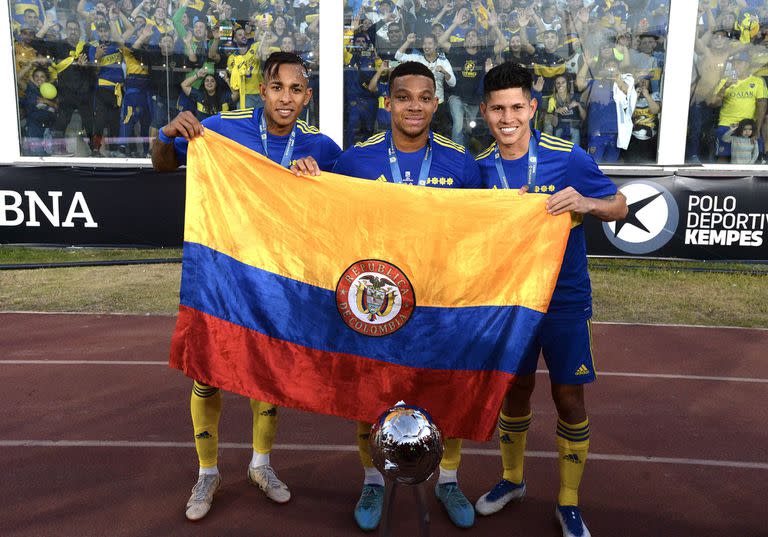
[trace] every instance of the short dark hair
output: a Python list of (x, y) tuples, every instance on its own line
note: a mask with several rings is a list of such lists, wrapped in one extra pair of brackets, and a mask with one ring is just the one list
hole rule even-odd
[(486, 73), (483, 80), (484, 92), (484, 100), (487, 100), (492, 92), (512, 88), (521, 88), (526, 95), (530, 96), (532, 91), (533, 78), (530, 72), (520, 64), (513, 62), (505, 62), (494, 67)]
[(265, 80), (269, 80), (275, 77), (279, 71), (280, 66), (285, 64), (290, 65), (297, 65), (301, 67), (306, 77), (308, 77), (308, 72), (306, 66), (301, 58), (294, 53), (279, 51), (271, 53), (265, 62), (263, 68), (263, 75)]
[(388, 82), (390, 91), (391, 91), (394, 82), (397, 78), (410, 75), (424, 76), (428, 78), (432, 81), (434, 87), (436, 88), (435, 78), (433, 73), (428, 67), (421, 63), (413, 61), (407, 61), (400, 64), (391, 71)]

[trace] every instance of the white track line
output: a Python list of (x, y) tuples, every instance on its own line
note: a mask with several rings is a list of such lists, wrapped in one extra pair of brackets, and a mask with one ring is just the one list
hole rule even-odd
[(0, 360), (0, 365), (163, 365), (167, 366), (169, 361), (150, 361), (128, 360)]
[[(71, 441), (63, 440), (0, 440), (0, 447), (53, 447), (57, 448), (74, 447), (119, 448), (173, 448), (194, 449), (195, 444), (191, 442), (112, 441), (88, 440)], [(599, 460), (615, 462), (649, 463), (662, 464), (706, 466), (768, 470), (768, 463), (760, 462), (680, 458), (590, 453), (588, 457), (591, 461)], [(279, 451), (342, 452), (357, 452), (359, 448), (355, 445), (339, 444), (314, 445), (298, 444), (275, 444), (273, 448)], [(500, 457), (500, 452), (495, 449), (467, 448), (462, 450), (462, 454), (471, 455)], [(557, 459), (559, 455), (555, 452), (545, 451), (527, 451), (525, 456), (534, 458)], [(235, 449), (252, 450), (252, 445), (248, 443), (219, 443), (220, 447), (226, 449)]]
[[(610, 376), (617, 377), (663, 379), (680, 380), (696, 380), (730, 382), (760, 383), (768, 384), (768, 378), (758, 378), (711, 376), (655, 373), (620, 372), (608, 372), (600, 371), (597, 376)], [(139, 365), (168, 366), (168, 361), (97, 360), (0, 360), (0, 366), (5, 365), (124, 365)], [(536, 370), (540, 374), (548, 374), (547, 370)]]

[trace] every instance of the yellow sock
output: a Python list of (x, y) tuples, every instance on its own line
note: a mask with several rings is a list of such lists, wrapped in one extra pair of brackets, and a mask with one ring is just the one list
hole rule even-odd
[(583, 474), (588, 452), (590, 431), (588, 419), (580, 423), (574, 424), (568, 424), (559, 419), (557, 430), (557, 440), (559, 456), (560, 484), (560, 489), (558, 497), (558, 505), (578, 506), (578, 489)]
[(217, 466), (218, 444), (218, 425), (222, 409), (221, 393), (218, 388), (208, 386), (194, 381), (190, 404), (190, 408), (195, 438), (195, 445), (201, 468), (210, 468)]
[(457, 471), (460, 465), (462, 440), (459, 438), (447, 438), (444, 443), (444, 450), (440, 465), (440, 470)]
[(374, 467), (371, 455), (369, 441), (371, 424), (359, 421), (357, 423), (357, 440), (360, 460), (363, 467), (366, 468), (372, 468)]
[(260, 454), (267, 454), (271, 452), (277, 430), (278, 419), (276, 406), (270, 403), (251, 399), (250, 404), (253, 416), (252, 427), (253, 431), (252, 440), (253, 450)]
[(502, 411), (499, 416), (498, 426), (500, 446), (503, 469), (503, 479), (519, 485), (523, 480), (524, 458), (527, 437), (527, 433), (532, 420), (532, 412), (525, 416), (515, 417), (506, 416)]

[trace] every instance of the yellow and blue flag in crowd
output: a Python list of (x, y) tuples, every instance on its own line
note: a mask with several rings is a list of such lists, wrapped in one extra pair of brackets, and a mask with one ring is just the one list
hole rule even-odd
[(553, 217), (545, 212), (546, 196), (513, 191), (415, 188), (324, 173), (317, 177), (301, 177), (211, 130), (189, 144), (183, 262), (179, 314), (169, 364), (201, 382), (274, 404), (370, 422), (399, 399), (427, 410), (447, 436), (486, 440), (492, 435), (502, 400), (550, 302), (571, 226), (569, 214)]

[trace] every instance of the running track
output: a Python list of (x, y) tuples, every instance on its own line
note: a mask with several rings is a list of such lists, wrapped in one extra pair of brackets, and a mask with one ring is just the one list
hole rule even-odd
[[(4, 536), (308, 536), (315, 537), (360, 536), (351, 514), (362, 480), (354, 443), (354, 425), (346, 420), (283, 409), (273, 464), (292, 490), (293, 498), (287, 505), (272, 504), (244, 478), (250, 454), (250, 408), (244, 399), (227, 393), (220, 430), (223, 444), (219, 464), (225, 482), (207, 519), (190, 524), (182, 513), (197, 471), (188, 407), (191, 381), (166, 366), (173, 317), (24, 314), (0, 314), (0, 388), (4, 411), (0, 420), (1, 475), (0, 484), (0, 533)], [(581, 504), (594, 537), (723, 536), (754, 537), (767, 535), (765, 499), (768, 495), (768, 330), (759, 330), (596, 324), (594, 330), (600, 379), (587, 391), (592, 429), (592, 449), (581, 491)], [(489, 518), (479, 517), (472, 531), (453, 528), (432, 493), (428, 494), (433, 537), (458, 535), (555, 537), (560, 534), (552, 516), (557, 487), (554, 433), (556, 419), (544, 375), (539, 377), (526, 471), (528, 494), (525, 501)], [(501, 474), (496, 442), (485, 444), (466, 443), (460, 474), (461, 486), (472, 502), (492, 485)], [(394, 535), (418, 535), (410, 491), (400, 490), (395, 506), (400, 516), (394, 527)]]

